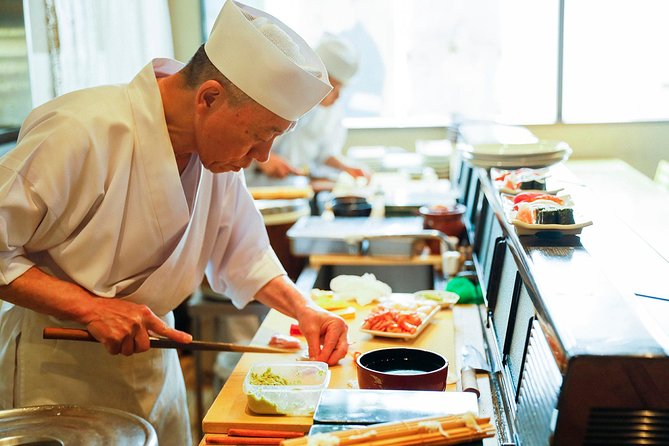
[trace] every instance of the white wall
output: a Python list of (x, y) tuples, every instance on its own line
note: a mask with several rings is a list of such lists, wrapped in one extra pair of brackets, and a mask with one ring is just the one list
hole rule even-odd
[(200, 4), (199, 0), (168, 0), (172, 25), (174, 54), (176, 59), (183, 62), (187, 62), (199, 47), (201, 44), (201, 29)]
[(572, 155), (572, 159), (618, 158), (623, 160), (652, 179), (660, 159), (669, 159), (669, 122), (659, 122), (657, 123), (596, 124), (567, 125), (563, 124), (538, 126), (527, 126), (537, 137), (544, 139), (556, 139), (566, 141), (574, 151)]
[[(572, 159), (618, 158), (623, 160), (651, 178), (654, 176), (659, 159), (669, 159), (669, 121), (659, 123), (599, 124), (589, 124), (569, 125), (563, 124), (532, 126), (526, 127), (540, 139), (561, 140), (567, 142), (573, 149)], [(399, 146), (409, 150), (414, 150), (416, 139), (444, 139), (447, 131), (443, 128), (428, 127), (426, 128), (367, 129), (350, 129), (346, 148), (359, 145), (376, 145)]]

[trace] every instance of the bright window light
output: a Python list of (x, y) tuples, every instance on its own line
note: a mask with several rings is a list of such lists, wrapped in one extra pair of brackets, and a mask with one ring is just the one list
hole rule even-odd
[(568, 123), (589, 122), (619, 122), (667, 120), (669, 115), (669, 29), (666, 22), (669, 15), (669, 3), (665, 0), (567, 0), (565, 7), (563, 105), (563, 120)]
[[(446, 123), (461, 119), (488, 120), (516, 124), (551, 123), (555, 121), (557, 106), (558, 0), (315, 0), (251, 0), (243, 2), (274, 15), (294, 29), (312, 45), (316, 45), (323, 32), (338, 34), (353, 42), (361, 53), (361, 67), (358, 75), (346, 91), (347, 117), (368, 122)], [(206, 28), (210, 29), (222, 5), (223, 0), (205, 0)]]

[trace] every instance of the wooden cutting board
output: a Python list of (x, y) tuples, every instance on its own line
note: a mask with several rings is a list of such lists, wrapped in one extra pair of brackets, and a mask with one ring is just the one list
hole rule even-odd
[(273, 200), (280, 199), (287, 199), (310, 198), (313, 196), (313, 189), (309, 186), (291, 186), (286, 185), (282, 186), (259, 186), (249, 187), (248, 189), (254, 199), (269, 199)]
[[(455, 335), (453, 311), (449, 309), (442, 310), (436, 314), (421, 334), (413, 340), (374, 337), (359, 330), (364, 318), (374, 308), (373, 304), (363, 307), (357, 307), (356, 318), (349, 321), (349, 353), (338, 365), (331, 367), (330, 389), (348, 389), (357, 388), (357, 379), (353, 354), (375, 349), (400, 346), (422, 348), (435, 351), (445, 356), (449, 361), (449, 375), (454, 371), (460, 370), (455, 353)], [(244, 379), (248, 370), (256, 362), (284, 362), (298, 359), (301, 354), (276, 356), (268, 354), (245, 353), (216, 398), (203, 420), (203, 432), (208, 433), (225, 433), (230, 427), (308, 432), (313, 422), (312, 417), (277, 416), (271, 415), (256, 415), (247, 410), (245, 396), (242, 389)], [(252, 342), (259, 345), (266, 344), (271, 336), (276, 333), (288, 334), (290, 325), (294, 320), (272, 310), (264, 321)], [(449, 384), (446, 391), (455, 391), (455, 384)]]

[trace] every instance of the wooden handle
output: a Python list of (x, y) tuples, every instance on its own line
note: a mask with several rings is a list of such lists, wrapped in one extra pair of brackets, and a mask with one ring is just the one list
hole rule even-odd
[(98, 342), (87, 330), (79, 329), (62, 328), (52, 327), (47, 327), (43, 329), (43, 339), (49, 339), (72, 340), (79, 341)]
[(481, 395), (478, 386), (476, 372), (473, 368), (469, 367), (464, 367), (461, 371), (461, 387), (463, 392), (471, 392), (476, 394), (477, 398)]

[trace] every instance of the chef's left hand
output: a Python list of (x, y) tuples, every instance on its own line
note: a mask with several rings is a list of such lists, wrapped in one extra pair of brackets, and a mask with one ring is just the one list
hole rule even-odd
[(324, 310), (316, 306), (306, 306), (301, 313), (297, 315), (300, 330), (305, 337), (308, 344), (309, 355), (310, 359), (325, 362), (330, 365), (334, 365), (346, 355), (348, 350), (348, 341), (347, 336), (348, 326), (342, 318), (334, 314)]
[(348, 348), (347, 332), (349, 327), (342, 318), (321, 308), (309, 298), (301, 294), (293, 282), (284, 275), (273, 278), (253, 296), (258, 301), (284, 314), (297, 320), (301, 332), (307, 341), (310, 359), (326, 362), (330, 365), (334, 365), (346, 355)]

